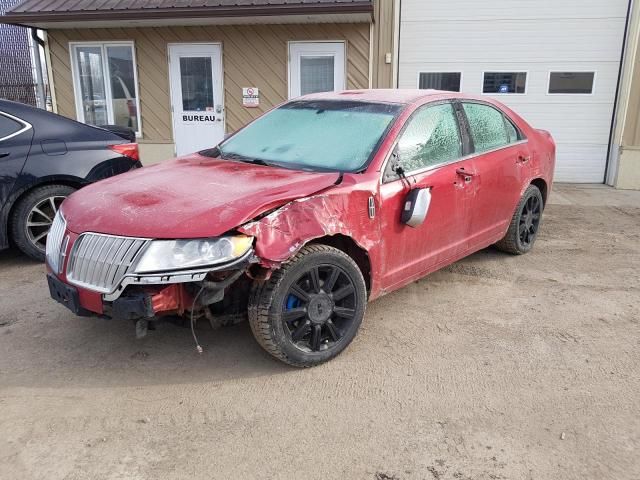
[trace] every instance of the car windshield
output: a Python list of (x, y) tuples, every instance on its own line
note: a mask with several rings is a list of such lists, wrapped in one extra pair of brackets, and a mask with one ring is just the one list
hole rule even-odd
[(219, 147), (221, 157), (265, 164), (271, 164), (292, 168), (353, 172), (361, 170), (367, 165), (402, 106), (395, 104), (373, 103), (346, 101), (294, 101), (282, 106), (259, 118), (223, 143)]

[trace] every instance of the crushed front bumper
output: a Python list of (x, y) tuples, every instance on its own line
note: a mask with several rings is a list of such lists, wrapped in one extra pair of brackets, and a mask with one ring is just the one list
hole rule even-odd
[(246, 271), (251, 264), (257, 261), (251, 248), (246, 254), (236, 260), (204, 269), (148, 274), (126, 274), (113, 291), (106, 293), (98, 292), (67, 282), (50, 272), (46, 275), (51, 297), (79, 316), (98, 316), (130, 320), (149, 319), (173, 314), (180, 315), (192, 308), (195, 292), (200, 284), (205, 281), (208, 275), (216, 272), (224, 274), (228, 271), (230, 275)]

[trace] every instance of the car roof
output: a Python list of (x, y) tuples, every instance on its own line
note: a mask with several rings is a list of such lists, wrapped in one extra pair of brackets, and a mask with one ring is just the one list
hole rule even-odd
[(300, 100), (342, 100), (372, 102), (379, 102), (405, 104), (415, 103), (427, 98), (433, 97), (452, 96), (463, 96), (457, 93), (434, 90), (404, 89), (359, 89), (357, 90), (350, 90), (310, 94), (297, 98)]

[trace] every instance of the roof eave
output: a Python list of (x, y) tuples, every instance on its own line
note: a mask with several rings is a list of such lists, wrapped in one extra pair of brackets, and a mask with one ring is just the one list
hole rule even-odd
[(344, 3), (328, 5), (322, 4), (278, 5), (261, 6), (247, 5), (228, 7), (204, 7), (141, 9), (101, 11), (49, 12), (26, 13), (9, 11), (4, 16), (0, 16), (0, 22), (25, 26), (39, 26), (46, 24), (53, 29), (56, 23), (121, 21), (126, 20), (157, 20), (180, 19), (258, 17), (305, 15), (350, 14), (370, 14), (373, 19), (373, 6), (371, 1)]

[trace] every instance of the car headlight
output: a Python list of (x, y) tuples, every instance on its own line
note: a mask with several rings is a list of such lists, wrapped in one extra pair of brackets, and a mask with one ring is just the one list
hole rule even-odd
[(253, 237), (239, 235), (207, 239), (179, 240), (155, 240), (151, 242), (135, 265), (134, 273), (147, 273), (205, 267), (230, 261), (242, 257), (251, 248)]

